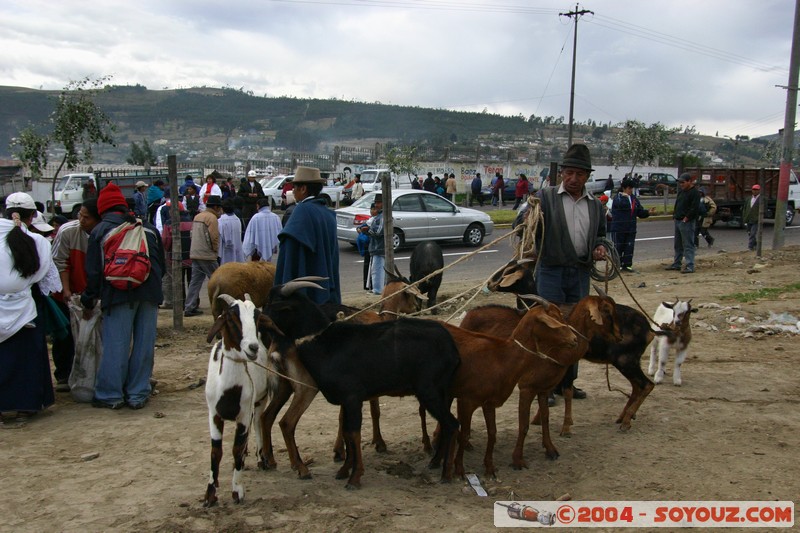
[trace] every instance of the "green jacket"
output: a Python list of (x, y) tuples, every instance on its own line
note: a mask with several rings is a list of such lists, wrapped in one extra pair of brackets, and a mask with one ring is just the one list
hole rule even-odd
[(759, 217), (759, 210), (760, 198), (756, 197), (756, 200), (753, 206), (751, 208), (751, 199), (745, 200), (743, 212), (743, 222), (746, 224), (757, 224)]

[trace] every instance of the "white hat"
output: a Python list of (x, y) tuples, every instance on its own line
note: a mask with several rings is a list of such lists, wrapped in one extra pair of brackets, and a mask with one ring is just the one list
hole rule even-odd
[(149, 187), (147, 183), (143, 181), (139, 180), (141, 181), (137, 181), (135, 185), (135, 188), (138, 189), (142, 187)]
[(254, 170), (249, 170), (247, 176), (250, 177), (256, 177), (257, 175), (256, 171)]
[(30, 209), (35, 211), (36, 207), (34, 201), (29, 194), (21, 192), (17, 192), (9, 195), (6, 199), (5, 205), (6, 209), (13, 208)]
[(42, 232), (49, 232), (54, 230), (55, 228), (46, 222), (42, 213), (38, 211), (34, 214), (32, 220), (31, 225), (39, 231)]

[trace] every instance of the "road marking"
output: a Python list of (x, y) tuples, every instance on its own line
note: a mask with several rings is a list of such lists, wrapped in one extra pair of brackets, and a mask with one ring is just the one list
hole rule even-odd
[[(469, 254), (473, 252), (456, 252), (452, 253), (444, 253), (443, 255), (444, 257), (457, 256), (461, 256)], [(488, 250), (481, 251), (477, 254), (497, 253), (500, 251), (492, 248)], [(394, 257), (395, 261), (400, 260), (409, 260), (411, 256), (404, 256), (400, 257)], [(364, 261), (363, 259), (355, 261), (357, 263), (363, 263)]]

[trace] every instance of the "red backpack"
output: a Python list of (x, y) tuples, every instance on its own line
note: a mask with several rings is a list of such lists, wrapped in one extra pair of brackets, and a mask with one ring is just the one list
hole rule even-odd
[(104, 277), (116, 290), (130, 290), (138, 287), (147, 280), (151, 269), (151, 262), (149, 256), (149, 249), (145, 230), (140, 219), (136, 219), (136, 223), (124, 222), (112, 230), (103, 238), (102, 245), (104, 256)]

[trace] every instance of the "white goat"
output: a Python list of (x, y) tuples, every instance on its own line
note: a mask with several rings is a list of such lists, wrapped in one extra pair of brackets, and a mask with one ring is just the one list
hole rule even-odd
[(697, 312), (697, 308), (692, 308), (690, 299), (684, 302), (677, 299), (674, 303), (662, 302), (656, 310), (653, 320), (665, 334), (656, 336), (651, 347), (650, 362), (648, 368), (648, 374), (654, 376), (654, 382), (659, 385), (664, 379), (669, 351), (673, 346), (677, 350), (673, 373), (673, 384), (679, 387), (682, 383), (681, 374), (681, 367), (687, 355), (688, 347), (692, 337), (690, 321), (690, 314)]
[(267, 351), (259, 338), (257, 328), (261, 313), (246, 293), (244, 302), (225, 294), (218, 297), (229, 305), (219, 316), (209, 331), (207, 342), (211, 342), (218, 333), (222, 338), (213, 345), (210, 356), (205, 391), (209, 415), (209, 426), (211, 441), (211, 470), (204, 501), (206, 507), (214, 505), (218, 499), (216, 493), (218, 487), (219, 466), (222, 456), (222, 439), (225, 420), (237, 422), (233, 446), (234, 468), (232, 480), (232, 496), (235, 503), (240, 503), (244, 498), (245, 491), (240, 479), (247, 447), (248, 436), (251, 422), (254, 426), (257, 447), (256, 456), (260, 458), (263, 444), (260, 426), (260, 412), (277, 384), (277, 376), (266, 368), (274, 366), (268, 359)]

